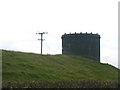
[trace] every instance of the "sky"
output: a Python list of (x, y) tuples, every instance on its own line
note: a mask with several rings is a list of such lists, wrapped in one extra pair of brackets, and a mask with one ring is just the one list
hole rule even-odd
[(65, 33), (75, 33), (75, 32), (79, 33), (81, 32), (86, 33), (86, 32), (95, 34), (97, 33), (101, 36), (100, 43), (101, 50), (100, 53), (101, 63), (108, 63), (116, 67), (118, 67), (118, 0), (1, 0), (0, 3), (0, 49), (2, 49), (18, 51), (26, 52), (39, 53), (41, 52), (40, 45), (40, 41), (36, 40), (41, 37), (39, 36), (41, 35), (36, 35), (37, 32), (48, 32), (48, 34), (44, 34), (43, 37), (45, 39), (43, 42), (43, 54), (62, 54), (62, 43), (61, 36)]

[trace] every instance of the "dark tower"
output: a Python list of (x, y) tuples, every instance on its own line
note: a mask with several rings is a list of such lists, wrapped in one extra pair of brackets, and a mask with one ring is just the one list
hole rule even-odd
[(72, 34), (66, 34), (62, 35), (62, 54), (69, 55), (78, 55), (92, 59), (100, 61), (100, 35), (96, 34), (88, 33), (90, 34), (86, 33), (74, 33)]

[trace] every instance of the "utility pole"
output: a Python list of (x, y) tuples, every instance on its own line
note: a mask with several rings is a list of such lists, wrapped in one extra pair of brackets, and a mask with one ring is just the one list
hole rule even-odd
[(40, 32), (42, 33), (37, 33), (35, 34), (41, 35), (41, 39), (39, 39), (37, 40), (41, 40), (41, 53), (42, 55), (42, 50), (43, 44), (42, 46), (43, 42), (44, 38), (43, 40), (43, 34), (48, 34), (48, 32)]

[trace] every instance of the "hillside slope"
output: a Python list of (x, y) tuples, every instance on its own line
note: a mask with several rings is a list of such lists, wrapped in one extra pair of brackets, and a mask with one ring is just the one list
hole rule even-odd
[(3, 81), (16, 81), (39, 80), (84, 80), (82, 79), (89, 80), (89, 79), (96, 80), (113, 80), (118, 80), (118, 69), (110, 65), (106, 64), (102, 64), (96, 61), (85, 58), (78, 56), (57, 55), (44, 55), (29, 53), (18, 52), (2, 50), (2, 61), (3, 69), (2, 67), (3, 72), (2, 73), (3, 77)]

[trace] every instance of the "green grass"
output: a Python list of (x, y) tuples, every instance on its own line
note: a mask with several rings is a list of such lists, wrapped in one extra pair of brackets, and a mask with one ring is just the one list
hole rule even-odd
[(67, 80), (91, 80), (110, 81), (117, 81), (118, 79), (118, 69), (110, 65), (106, 64), (99, 63), (98, 61), (90, 60), (89, 59), (78, 56), (60, 55), (44, 55), (29, 53), (18, 52), (2, 50), (2, 72), (3, 78), (2, 76), (3, 81), (27, 81), (42, 81), (47, 80), (51, 81)]

